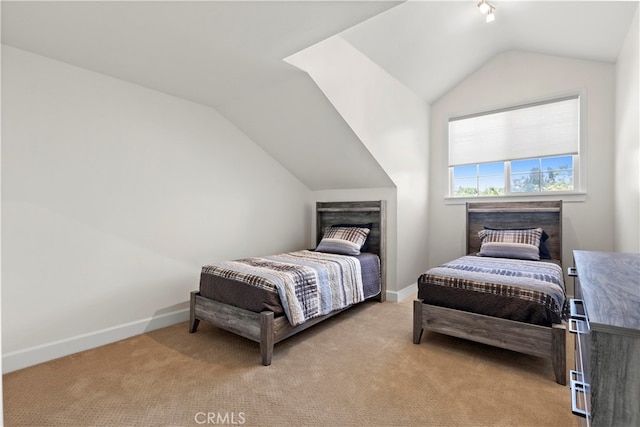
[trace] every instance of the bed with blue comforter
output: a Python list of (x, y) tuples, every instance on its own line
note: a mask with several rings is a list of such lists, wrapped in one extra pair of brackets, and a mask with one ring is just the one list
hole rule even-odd
[(270, 365), (274, 349), (274, 344), (366, 300), (386, 301), (386, 230), (385, 201), (356, 201), (352, 202), (316, 202), (316, 237), (318, 244), (313, 250), (301, 250), (271, 255), (213, 262), (201, 268), (199, 289), (191, 292), (189, 332), (195, 333), (201, 320), (259, 343), (263, 365)]
[(485, 257), (469, 255), (443, 264), (429, 270), (420, 276), (418, 282), (418, 298), (429, 304), (543, 326), (550, 326), (554, 323), (560, 323), (568, 318), (568, 305), (562, 268), (557, 262)]
[(297, 326), (313, 318), (326, 315), (380, 294), (380, 259), (376, 254), (364, 253), (350, 256), (307, 250), (302, 250), (263, 257), (251, 257), (203, 266), (201, 273), (200, 290), (202, 296), (256, 312), (271, 310), (276, 316), (285, 315), (292, 325)]
[(418, 277), (418, 294), (413, 306), (413, 343), (419, 344), (425, 330), (458, 337), (531, 355), (551, 359), (556, 382), (566, 384), (566, 321), (568, 317), (567, 301), (562, 262), (562, 201), (535, 201), (531, 202), (470, 202), (466, 204), (466, 255), (430, 268)]

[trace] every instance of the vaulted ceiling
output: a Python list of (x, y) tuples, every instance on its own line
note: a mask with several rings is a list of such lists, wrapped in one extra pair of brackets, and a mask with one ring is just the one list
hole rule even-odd
[(473, 1), (414, 1), (361, 1), (156, 1), (122, 2), (103, 1), (41, 2), (2, 1), (2, 43), (216, 108), (311, 189), (382, 187), (394, 184), (307, 75), (282, 59), (337, 33), (429, 104), (497, 54), (509, 50), (521, 50), (615, 63), (638, 3), (634, 1), (567, 1), (495, 1), (497, 21), (486, 24)]
[(496, 55), (509, 50), (516, 50), (615, 63), (629, 29), (638, 1), (618, 1), (490, 1), (495, 7), (496, 20), (488, 24), (475, 6), (477, 2), (473, 1), (410, 1), (377, 16), (344, 32), (342, 36), (384, 69), (428, 102), (433, 101)]

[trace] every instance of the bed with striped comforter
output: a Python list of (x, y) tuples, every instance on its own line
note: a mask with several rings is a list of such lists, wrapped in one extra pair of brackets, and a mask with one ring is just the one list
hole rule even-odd
[(242, 283), (271, 292), (277, 292), (289, 322), (294, 326), (299, 325), (309, 320), (352, 305), (365, 300), (360, 262), (357, 257), (304, 250), (263, 257), (254, 257), (222, 262), (202, 267), (203, 274), (216, 276)]
[(425, 303), (508, 319), (546, 326), (566, 320), (568, 311), (563, 272), (559, 264), (551, 261), (533, 261), (516, 259), (481, 257), (469, 255), (443, 264), (429, 270), (420, 276), (418, 282), (418, 298), (423, 299)]

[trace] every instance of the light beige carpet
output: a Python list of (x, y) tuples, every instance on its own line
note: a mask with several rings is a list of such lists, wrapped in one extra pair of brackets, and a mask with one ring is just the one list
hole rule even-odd
[[(419, 346), (412, 343), (412, 304), (408, 301), (401, 303), (364, 303), (275, 346), (272, 366), (260, 365), (259, 345), (201, 322), (198, 332), (190, 335), (185, 323), (4, 375), (4, 421), (7, 426), (185, 426), (210, 425), (289, 426), (573, 426), (578, 423), (571, 413), (569, 388), (555, 383), (550, 361), (432, 333), (425, 333)], [(567, 366), (571, 366), (573, 354), (569, 345)]]

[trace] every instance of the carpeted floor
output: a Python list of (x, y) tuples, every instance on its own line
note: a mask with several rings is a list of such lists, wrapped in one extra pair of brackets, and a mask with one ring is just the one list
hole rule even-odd
[[(189, 334), (185, 323), (4, 375), (4, 420), (6, 426), (186, 426), (211, 425), (284, 426), (574, 426), (578, 423), (572, 414), (569, 389), (555, 383), (550, 361), (432, 333), (425, 333), (420, 346), (412, 343), (412, 306), (410, 300), (401, 303), (364, 303), (275, 346), (272, 366), (260, 365), (259, 345), (201, 322), (198, 333)], [(573, 349), (569, 348), (567, 366), (572, 366)]]

